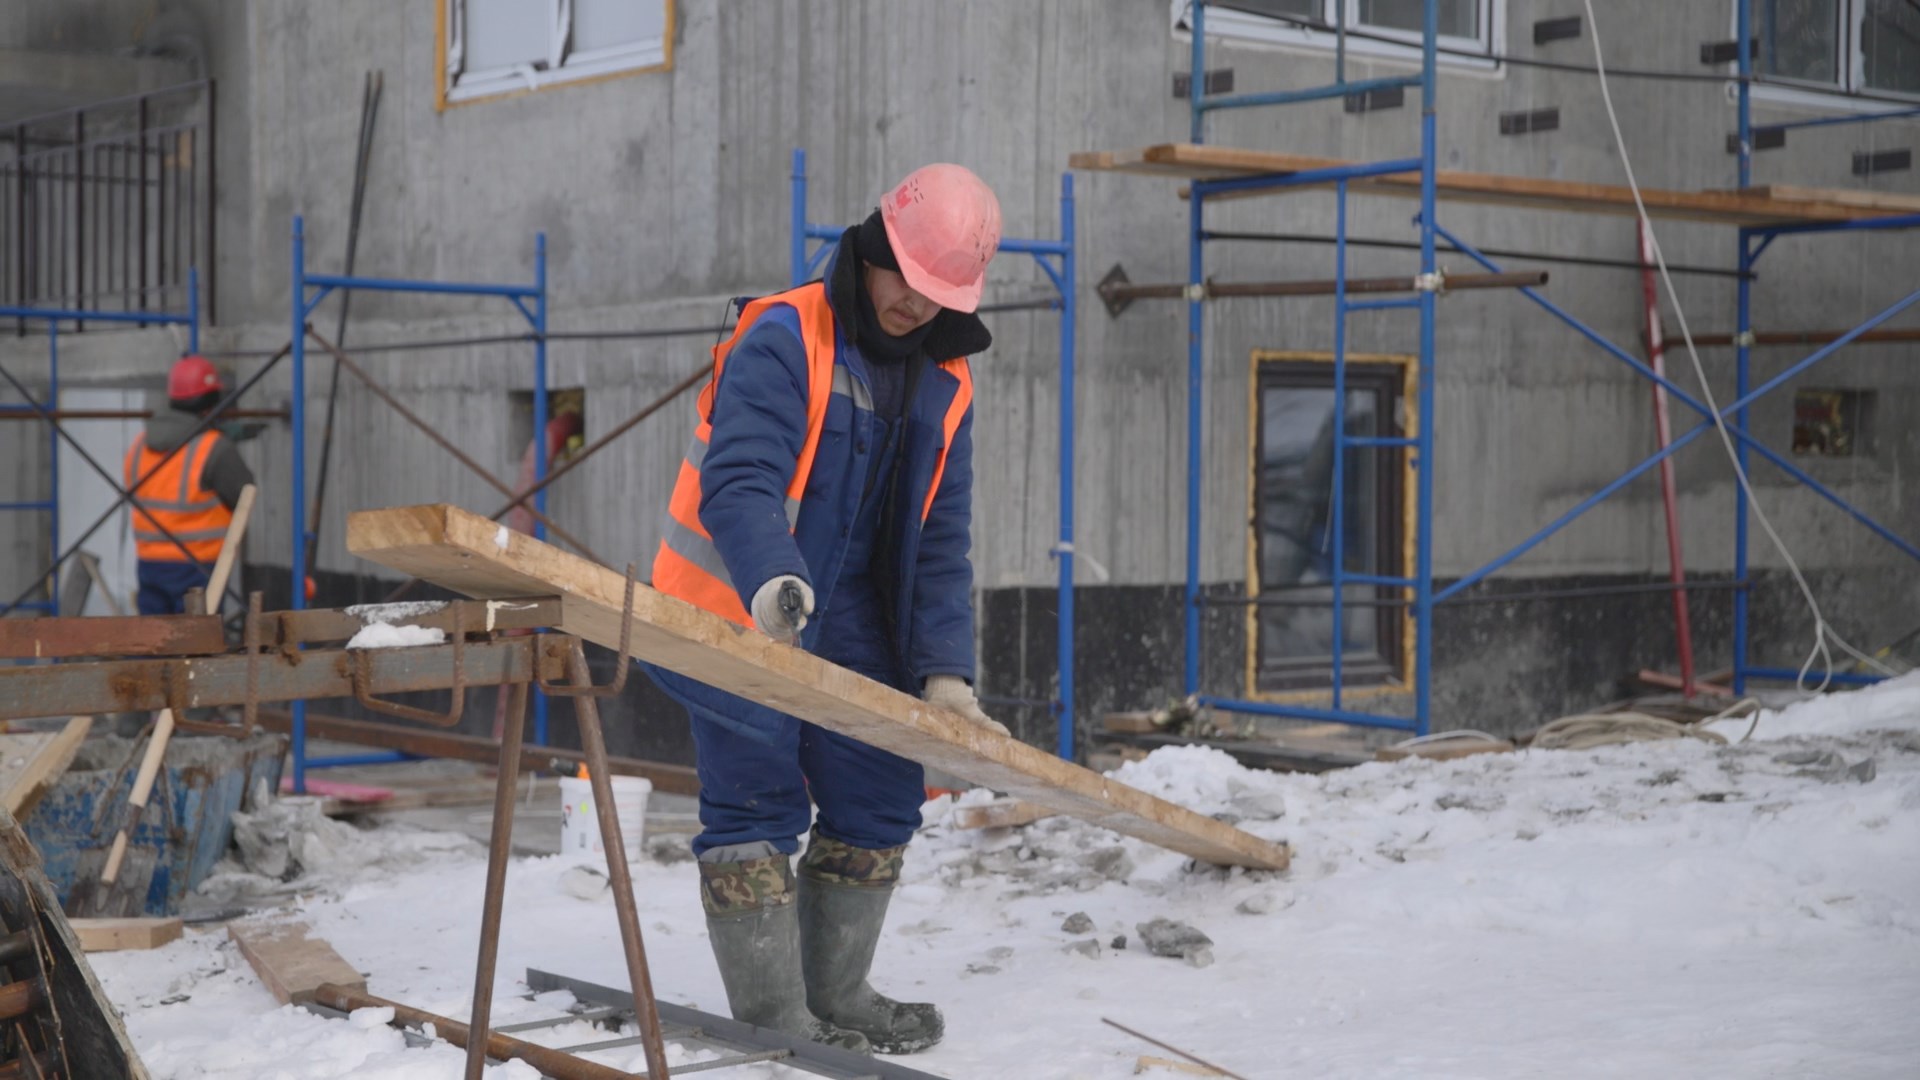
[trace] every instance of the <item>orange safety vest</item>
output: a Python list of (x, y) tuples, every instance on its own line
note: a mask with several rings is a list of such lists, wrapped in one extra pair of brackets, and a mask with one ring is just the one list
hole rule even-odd
[[(730, 337), (713, 349), (713, 374), (698, 396), (696, 430), (680, 469), (670, 502), (667, 530), (653, 564), (652, 587), (747, 627), (753, 623), (699, 514), (701, 504), (700, 467), (705, 458), (712, 430), (711, 415), (719, 381), (728, 355), (769, 307), (780, 303), (796, 309), (808, 365), (805, 436), (784, 504), (790, 532), (797, 527), (832, 394), (843, 394), (870, 412), (871, 403), (846, 366), (837, 362), (835, 319), (822, 282), (817, 281), (748, 303)], [(921, 522), (930, 514), (944, 471), (948, 449), (974, 398), (969, 365), (964, 357), (941, 361), (938, 366), (959, 380), (959, 388), (944, 417), (943, 437), (923, 506)]]
[[(201, 480), (203, 468), (221, 437), (216, 430), (203, 431), (162, 465), (163, 454), (148, 449), (144, 432), (128, 449), (123, 466), (124, 483), (133, 493), (133, 524), (138, 559), (152, 561), (211, 563), (217, 558), (233, 514)], [(167, 531), (184, 543), (187, 553), (167, 535)]]

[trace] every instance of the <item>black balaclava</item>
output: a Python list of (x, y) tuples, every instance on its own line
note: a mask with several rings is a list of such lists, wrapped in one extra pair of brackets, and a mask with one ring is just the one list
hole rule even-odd
[[(872, 360), (886, 363), (901, 362), (919, 351), (938, 320), (938, 316), (902, 337), (887, 334), (878, 320), (877, 313), (867, 289), (864, 273), (855, 273), (858, 323), (856, 340), (862, 354)], [(900, 268), (885, 231), (880, 212), (876, 209), (854, 232), (854, 252), (862, 262), (898, 273)]]

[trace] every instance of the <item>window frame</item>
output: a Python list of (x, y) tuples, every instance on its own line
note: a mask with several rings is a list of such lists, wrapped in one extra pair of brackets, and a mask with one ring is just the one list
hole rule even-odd
[[(1920, 104), (1920, 93), (1863, 86), (1865, 62), (1864, 41), (1866, 6), (1863, 0), (1836, 0), (1842, 6), (1841, 36), (1836, 45), (1836, 66), (1841, 72), (1839, 80), (1829, 83), (1767, 75), (1773, 81), (1751, 85), (1751, 99), (1769, 104), (1805, 107), (1823, 111), (1867, 113), (1885, 111), (1891, 106)], [(1729, 0), (1729, 39), (1738, 42), (1739, 0)], [(1753, 30), (1764, 49), (1763, 31), (1756, 11)], [(1727, 74), (1738, 76), (1738, 59), (1726, 63)], [(1738, 82), (1728, 84), (1730, 94), (1737, 94)], [(1757, 55), (1754, 59), (1756, 74), (1760, 74)]]
[[(1336, 50), (1337, 34), (1290, 25), (1274, 17), (1209, 5), (1206, 16), (1208, 37), (1235, 39), (1324, 55)], [(1505, 54), (1508, 0), (1472, 0), (1480, 6), (1484, 32), (1481, 38), (1466, 38), (1442, 34), (1435, 39), (1441, 48), (1471, 51), (1483, 55), (1467, 56), (1443, 52), (1436, 57), (1440, 67), (1491, 74), (1504, 74), (1505, 66), (1499, 58)], [(1331, 25), (1335, 22), (1333, 3), (1349, 5), (1348, 28), (1400, 39), (1391, 43), (1349, 36), (1345, 45), (1348, 55), (1362, 59), (1404, 62), (1418, 68), (1422, 61), (1421, 35), (1416, 31), (1359, 22), (1359, 0), (1313, 0), (1321, 6), (1321, 20)], [(1170, 0), (1170, 21), (1175, 40), (1192, 41), (1187, 19), (1191, 0)]]
[[(665, 18), (660, 37), (633, 44), (574, 52), (569, 43), (558, 51), (550, 49), (545, 70), (518, 65), (473, 72), (463, 72), (465, 0), (435, 0), (436, 34), (435, 77), (435, 110), (521, 95), (547, 89), (672, 70), (676, 0), (660, 0)], [(570, 38), (574, 0), (541, 0)]]
[[(1334, 353), (1322, 351), (1256, 349), (1251, 354), (1248, 405), (1247, 522), (1244, 692), (1247, 700), (1280, 703), (1323, 700), (1332, 689), (1331, 662), (1289, 664), (1262, 672), (1260, 647), (1260, 598), (1261, 538), (1259, 484), (1262, 438), (1262, 389), (1270, 383), (1331, 389)], [(1378, 555), (1380, 574), (1408, 578), (1413, 571), (1417, 489), (1410, 450), (1378, 447), (1375, 451), (1381, 522)], [(1351, 655), (1343, 658), (1342, 695), (1363, 699), (1411, 691), (1416, 627), (1408, 606), (1384, 606), (1373, 609), (1381, 624), (1377, 635), (1384, 648), (1378, 658), (1357, 662)], [(1384, 434), (1417, 437), (1418, 358), (1409, 354), (1347, 353), (1350, 388), (1356, 375), (1391, 392), (1379, 414), (1388, 421)], [(1381, 585), (1373, 590), (1377, 599), (1404, 594), (1405, 590)]]

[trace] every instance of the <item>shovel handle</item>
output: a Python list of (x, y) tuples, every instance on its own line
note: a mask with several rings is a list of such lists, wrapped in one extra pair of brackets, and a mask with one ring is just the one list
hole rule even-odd
[(115, 882), (132, 831), (147, 804), (171, 734), (175, 725), (173, 711), (168, 709), (161, 711), (138, 772), (129, 799), (130, 812), (127, 822), (117, 834), (101, 877), (102, 881), (110, 884)]

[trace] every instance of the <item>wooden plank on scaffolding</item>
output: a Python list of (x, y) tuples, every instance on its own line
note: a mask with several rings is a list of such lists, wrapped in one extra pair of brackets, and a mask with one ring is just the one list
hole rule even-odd
[(70, 766), (92, 725), (91, 716), (75, 716), (58, 732), (0, 735), (0, 804), (18, 819), (25, 819), (40, 799)]
[(179, 939), (183, 936), (183, 920), (178, 917), (129, 917), (125, 918), (75, 918), (69, 920), (83, 950), (88, 953), (155, 949)]
[[(969, 780), (1209, 862), (1272, 869), (1288, 865), (1289, 849), (1121, 784), (995, 732), (642, 585), (634, 592), (631, 652), (635, 657), (724, 688), (733, 693)], [(626, 577), (455, 506), (437, 504), (355, 512), (348, 520), (348, 550), (377, 563), (473, 597), (492, 598), (562, 594), (566, 614), (559, 629), (617, 649)]]
[(1920, 213), (1920, 194), (1853, 189), (1843, 189), (1786, 185), (1763, 185), (1744, 189), (1748, 193), (1788, 203), (1823, 203), (1902, 215)]
[[(1164, 144), (1129, 150), (1080, 152), (1070, 155), (1070, 168), (1203, 180), (1230, 179), (1335, 168), (1357, 164), (1349, 160), (1206, 145)], [(1642, 188), (1641, 194), (1650, 217), (1745, 226), (1841, 221), (1912, 211), (1873, 207), (1832, 198), (1780, 198), (1748, 191), (1678, 191)], [(1631, 189), (1626, 186), (1437, 169), (1435, 179), (1437, 195), (1444, 200), (1524, 208), (1631, 216), (1637, 214)], [(1418, 171), (1348, 181), (1350, 191), (1409, 197), (1419, 196), (1420, 179)]]
[(212, 655), (226, 651), (226, 641), (217, 616), (203, 615), (51, 617), (28, 619), (0, 619), (0, 659), (63, 659), (86, 656), (167, 656)]
[(303, 922), (265, 923), (231, 923), (228, 933), (267, 989), (282, 1004), (303, 1004), (313, 1000), (315, 991), (322, 985), (332, 984), (365, 993), (367, 980), (323, 940), (308, 937), (309, 927)]

